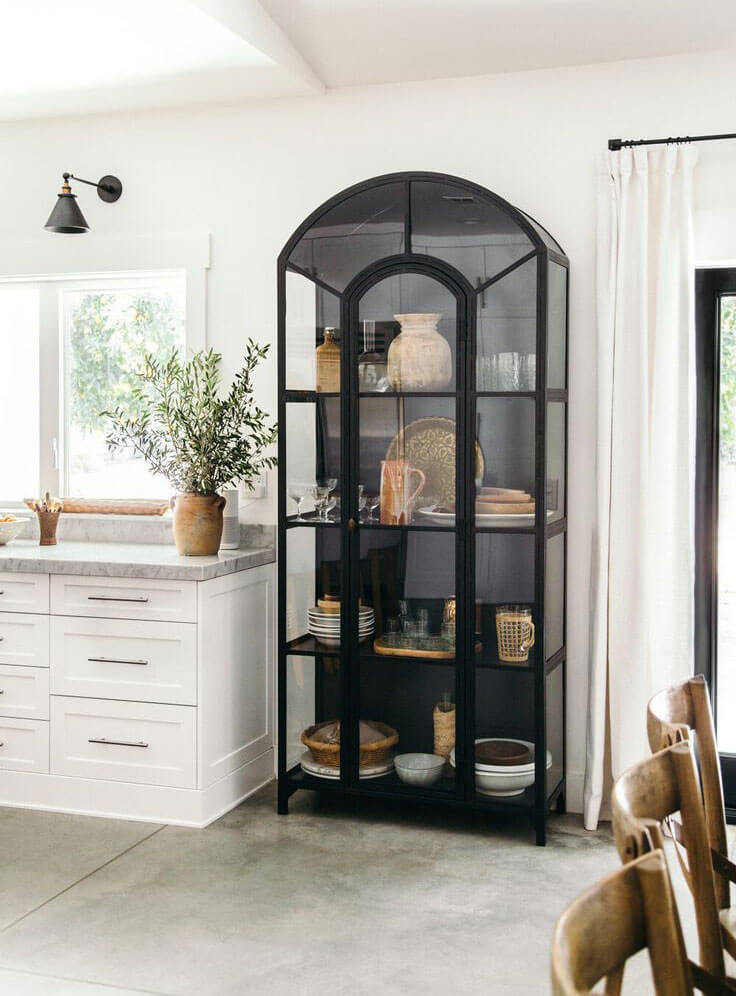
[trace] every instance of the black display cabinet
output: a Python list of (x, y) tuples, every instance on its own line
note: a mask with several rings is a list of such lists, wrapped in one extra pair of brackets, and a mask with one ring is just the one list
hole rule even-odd
[[(485, 810), (529, 814), (541, 845), (550, 806), (565, 809), (565, 633), (568, 260), (555, 240), (534, 219), (473, 182), (434, 173), (401, 173), (375, 178), (343, 191), (314, 212), (288, 241), (278, 261), (278, 369), (279, 403), (278, 808), (286, 814), (290, 796), (299, 789), (426, 801)], [(402, 778), (392, 758), (409, 753), (447, 755), (449, 737), (455, 741), (452, 756)], [(515, 751), (522, 752), (509, 767), (485, 750)]]

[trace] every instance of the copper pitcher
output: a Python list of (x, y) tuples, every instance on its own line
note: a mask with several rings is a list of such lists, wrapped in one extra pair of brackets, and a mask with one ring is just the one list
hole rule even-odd
[(380, 523), (388, 525), (405, 525), (411, 522), (415, 500), (421, 492), (425, 484), (425, 475), (420, 469), (411, 467), (406, 459), (395, 459), (381, 461), (380, 508)]

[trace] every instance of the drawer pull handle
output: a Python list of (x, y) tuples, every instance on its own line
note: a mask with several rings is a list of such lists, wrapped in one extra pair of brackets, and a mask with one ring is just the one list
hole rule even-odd
[(147, 666), (150, 662), (146, 660), (124, 659), (101, 656), (96, 657), (88, 657), (88, 662), (114, 663), (119, 664), (126, 664), (142, 666)]
[(132, 596), (128, 597), (116, 596), (92, 595), (87, 595), (88, 600), (103, 601), (138, 603), (147, 603), (150, 599), (146, 596)]
[(141, 741), (136, 742), (126, 741), (112, 740), (105, 738), (89, 738), (88, 741), (90, 743), (108, 745), (122, 746), (127, 747), (146, 748), (150, 747), (148, 743)]

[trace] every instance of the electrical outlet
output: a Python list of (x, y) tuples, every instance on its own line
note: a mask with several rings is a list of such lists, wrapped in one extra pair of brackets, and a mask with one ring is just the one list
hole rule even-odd
[(241, 487), (240, 491), (242, 499), (251, 500), (263, 499), (267, 497), (268, 487), (268, 479), (266, 474), (263, 474), (255, 479), (251, 488)]

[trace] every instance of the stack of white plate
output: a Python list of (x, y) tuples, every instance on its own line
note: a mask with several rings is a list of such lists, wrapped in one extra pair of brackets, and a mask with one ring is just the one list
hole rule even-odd
[[(333, 780), (338, 780), (340, 776), (340, 769), (321, 765), (312, 758), (308, 750), (301, 758), (300, 766), (306, 773)], [(360, 779), (370, 779), (382, 777), (394, 771), (394, 758), (392, 754), (384, 761), (379, 764), (361, 767), (359, 773)]]
[[(316, 605), (308, 610), (308, 631), (320, 642), (331, 648), (336, 648), (340, 646), (340, 613), (326, 611)], [(361, 606), (359, 610), (358, 629), (360, 642), (366, 640), (374, 631), (374, 610), (368, 606)]]
[[(476, 790), (479, 794), (499, 798), (521, 796), (525, 790), (533, 785), (535, 780), (535, 748), (532, 742), (511, 739), (514, 742), (529, 748), (531, 757), (528, 763), (511, 765), (491, 765), (475, 761), (475, 782)], [(507, 741), (512, 738), (480, 738), (475, 741), (476, 745), (503, 739)], [(546, 752), (546, 769), (550, 769), (552, 762), (551, 752)], [(455, 749), (453, 748), (450, 755), (450, 765), (455, 768)]]

